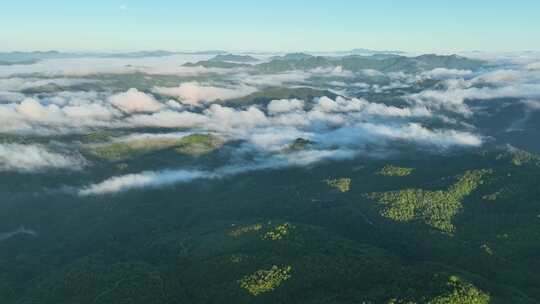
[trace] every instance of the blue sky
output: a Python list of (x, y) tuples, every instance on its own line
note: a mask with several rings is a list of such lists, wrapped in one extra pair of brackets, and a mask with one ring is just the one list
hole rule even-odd
[(540, 50), (540, 0), (491, 1), (479, 0), (393, 0), (362, 1), (358, 0), (280, 0), (264, 1), (230, 0), (226, 1), (146, 0), (95, 0), (91, 1), (43, 0), (23, 0), (17, 1), (3, 0), (0, 11), (0, 51), (25, 50), (112, 51), (164, 49), (171, 50), (201, 50), (205, 49), (291, 51), (330, 51), (356, 48), (397, 49), (409, 51), (438, 52), (477, 50), (502, 51)]

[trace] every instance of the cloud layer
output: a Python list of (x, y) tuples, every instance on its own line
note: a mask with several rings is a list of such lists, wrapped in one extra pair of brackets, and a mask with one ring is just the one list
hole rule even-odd
[[(147, 132), (157, 136), (178, 136), (179, 132), (188, 133), (210, 133), (235, 143), (235, 157), (221, 168), (210, 170), (202, 165), (194, 169), (176, 168), (156, 171), (150, 163), (145, 172), (112, 177), (79, 189), (80, 196), (119, 192), (135, 188), (158, 187), (200, 179), (214, 179), (253, 170), (287, 166), (304, 166), (318, 161), (348, 159), (361, 155), (385, 155), (399, 152), (405, 147), (437, 151), (467, 147), (480, 147), (487, 139), (475, 125), (475, 115), (489, 115), (472, 106), (476, 102), (505, 98), (520, 105), (524, 109), (523, 118), (515, 125), (521, 128), (538, 106), (540, 98), (540, 81), (539, 58), (493, 60), (493, 64), (482, 70), (437, 69), (410, 74), (403, 72), (386, 73), (369, 69), (352, 72), (340, 67), (266, 74), (245, 69), (213, 69), (180, 66), (187, 61), (207, 60), (209, 56), (130, 59), (68, 59), (44, 61), (36, 65), (6, 67), (0, 74), (0, 135), (54, 138), (73, 134), (76, 141), (62, 144), (69, 146), (67, 153), (51, 144), (15, 144), (0, 140), (0, 171), (32, 172), (58, 168), (82, 168), (92, 170), (93, 164), (86, 162), (80, 155), (85, 153), (86, 144), (82, 144), (78, 135), (107, 130), (119, 130), (124, 134)], [(270, 89), (281, 93), (280, 88), (286, 88), (282, 96), (273, 100), (259, 99), (253, 104), (233, 105), (219, 102)], [(293, 150), (290, 145), (300, 138), (309, 140), (311, 144), (303, 150)], [(313, 90), (318, 97), (297, 97), (297, 87), (300, 93)], [(118, 141), (110, 138), (100, 144), (105, 144)]]
[(80, 169), (84, 164), (82, 157), (57, 153), (53, 152), (42, 146), (34, 145), (8, 144), (0, 144), (0, 171), (13, 171), (30, 172), (48, 169)]
[(191, 105), (198, 105), (202, 102), (213, 102), (219, 100), (226, 100), (245, 96), (255, 92), (256, 88), (244, 85), (233, 87), (218, 87), (209, 85), (205, 85), (197, 82), (188, 82), (180, 84), (178, 87), (155, 87), (153, 92), (166, 96), (178, 98), (183, 103)]
[(79, 191), (79, 195), (83, 196), (105, 194), (120, 192), (132, 189), (139, 188), (165, 186), (177, 183), (191, 181), (195, 179), (214, 177), (210, 173), (198, 171), (177, 170), (179, 171), (148, 172), (144, 172), (139, 174), (133, 174), (115, 177), (113, 177), (97, 184), (90, 185)]
[(121, 110), (127, 113), (156, 112), (160, 110), (163, 106), (152, 96), (139, 91), (134, 88), (132, 88), (125, 92), (114, 95), (109, 98), (110, 103)]

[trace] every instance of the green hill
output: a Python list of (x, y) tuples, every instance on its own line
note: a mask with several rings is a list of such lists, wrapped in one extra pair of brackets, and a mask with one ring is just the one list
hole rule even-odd
[(282, 72), (294, 70), (308, 70), (318, 68), (331, 68), (340, 66), (347, 70), (355, 72), (368, 69), (384, 72), (396, 72), (401, 71), (409, 73), (413, 73), (430, 70), (437, 68), (458, 69), (468, 69), (475, 70), (481, 67), (484, 63), (480, 61), (454, 55), (449, 56), (433, 55), (425, 55), (417, 57), (409, 57), (394, 55), (388, 56), (384, 55), (362, 56), (354, 55), (342, 57), (332, 57), (308, 56), (297, 56), (276, 58), (269, 62), (257, 65), (257, 69), (262, 72)]
[(222, 61), (226, 62), (247, 63), (256, 62), (259, 61), (259, 60), (249, 55), (243, 55), (227, 54), (223, 55), (221, 54), (210, 59), (209, 61)]
[(297, 88), (269, 88), (256, 92), (244, 97), (232, 99), (224, 102), (226, 104), (240, 106), (244, 105), (261, 104), (265, 105), (266, 104), (273, 100), (287, 99), (291, 99), (312, 100), (313, 98), (325, 96), (332, 98), (338, 97), (336, 94), (329, 91), (303, 87)]

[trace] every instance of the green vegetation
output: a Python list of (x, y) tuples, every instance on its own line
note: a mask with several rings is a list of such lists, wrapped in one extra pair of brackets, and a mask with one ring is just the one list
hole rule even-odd
[(493, 249), (487, 244), (483, 244), (481, 247), (481, 248), (486, 254), (490, 255), (490, 256), (494, 254)]
[(20, 65), (30, 65), (39, 62), (39, 60), (28, 60), (12, 61), (8, 61), (0, 60), (0, 66)]
[(338, 190), (343, 193), (347, 192), (350, 190), (351, 182), (352, 182), (350, 178), (340, 178), (338, 179), (326, 180), (327, 185)]
[(239, 254), (234, 254), (230, 256), (230, 262), (236, 264), (241, 263), (244, 259), (245, 257), (243, 255)]
[(111, 161), (122, 161), (134, 158), (146, 154), (175, 147), (178, 153), (194, 156), (199, 156), (209, 153), (223, 145), (223, 141), (219, 138), (210, 134), (193, 134), (184, 137), (176, 138), (156, 138), (138, 139), (102, 144), (97, 144), (90, 147), (90, 153), (98, 157)]
[(302, 151), (307, 149), (314, 144), (314, 142), (303, 138), (297, 138), (287, 147), (286, 152), (289, 152)]
[[(464, 118), (447, 108), (443, 114), (458, 123), (436, 119), (404, 118), (395, 123), (420, 122), (427, 130), (465, 130), (459, 122), (470, 124), (472, 133), (491, 138), (481, 147), (453, 148), (442, 154), (408, 140), (381, 145), (370, 141), (360, 142), (360, 151), (353, 159), (328, 159), (305, 166), (281, 166), (206, 179), (156, 186), (160, 176), (140, 173), (182, 169), (221, 173), (232, 165), (247, 165), (308, 154), (328, 145), (316, 136), (293, 137), (283, 145), (279, 155), (244, 148), (248, 143), (237, 140), (224, 146), (228, 135), (196, 134), (183, 137), (168, 133), (185, 129), (143, 127), (114, 129), (89, 123), (70, 130), (71, 123), (60, 121), (49, 124), (37, 118), (21, 124), (7, 120), (7, 134), (0, 135), (0, 142), (40, 146), (58, 157), (40, 153), (26, 158), (54, 162), (62, 156), (85, 164), (81, 170), (2, 171), (2, 161), (9, 164), (10, 152), (0, 162), (0, 304), (85, 304), (266, 303), (339, 304), (359, 303), (442, 304), (540, 304), (540, 177), (539, 144), (533, 140), (540, 129), (540, 114), (527, 108), (519, 99), (474, 100), (474, 115)], [(303, 99), (306, 112), (316, 107), (314, 98), (346, 92), (347, 97), (366, 98), (377, 107), (392, 106), (403, 109), (411, 106), (404, 97), (432, 90), (444, 90), (444, 80), (417, 76), (436, 67), (471, 70), (475, 76), (483, 63), (456, 56), (429, 55), (417, 57), (390, 55), (331, 57), (289, 54), (258, 65), (241, 64), (254, 59), (225, 53), (211, 60), (185, 65), (234, 69), (241, 74), (221, 73), (158, 75), (134, 63), (125, 68), (141, 72), (70, 77), (57, 82), (54, 75), (30, 74), (17, 76), (25, 88), (4, 96), (6, 104), (28, 95), (46, 104), (82, 104), (133, 88), (149, 94), (165, 105), (169, 97), (154, 93), (153, 87), (176, 87), (179, 83), (196, 82), (228, 87), (239, 85), (243, 74), (260, 91), (245, 97), (221, 102), (239, 112), (252, 105), (266, 112), (272, 99)], [(75, 191), (95, 183), (112, 188), (134, 185), (134, 189), (109, 195), (77, 196)], [(310, 127), (294, 126), (301, 133), (320, 132), (342, 134), (339, 126), (312, 116)], [(286, 85), (275, 87), (263, 80), (290, 70), (305, 71), (309, 78), (288, 77)], [(396, 86), (389, 72), (402, 71), (409, 79), (422, 78)], [(340, 113), (356, 122), (363, 124), (364, 118), (352, 113)], [(386, 123), (384, 117), (367, 117), (365, 122)], [(206, 114), (205, 107), (185, 107), (194, 113)], [(499, 149), (508, 143), (529, 151), (511, 148)], [(490, 84), (477, 82), (473, 87), (481, 89)], [(520, 130), (507, 132), (509, 126), (518, 126)], [(279, 114), (268, 113), (271, 121)], [(149, 54), (125, 54), (136, 57)]]
[(505, 188), (490, 194), (484, 195), (482, 198), (485, 200), (490, 201), (494, 201), (506, 198), (507, 197), (510, 195), (509, 190)]
[(303, 60), (311, 58), (315, 57), (314, 56), (306, 53), (289, 53), (282, 56), (277, 56), (270, 58), (273, 60)]
[(266, 104), (273, 100), (288, 99), (313, 100), (315, 98), (325, 96), (332, 98), (338, 97), (336, 94), (329, 91), (303, 87), (298, 88), (269, 88), (256, 92), (244, 97), (232, 99), (225, 102), (226, 104), (237, 105)]
[[(41, 175), (0, 174), (1, 184), (6, 191), (0, 218), (2, 235), (25, 223), (37, 232), (38, 236), (18, 235), (0, 242), (0, 302), (8, 304), (33, 303), (45, 304), (144, 303), (298, 303), (312, 304), (381, 303), (511, 303), (534, 304), (540, 302), (540, 265), (538, 258), (540, 239), (539, 166), (513, 166), (509, 158), (497, 159), (498, 151), (491, 154), (476, 153), (396, 159), (394, 163), (406, 168), (417, 168), (408, 178), (391, 178), (373, 175), (385, 166), (385, 162), (371, 159), (324, 162), (305, 168), (296, 167), (257, 171), (221, 179), (122, 193), (113, 196), (77, 197), (78, 204), (73, 204), (74, 196), (63, 193), (47, 193), (48, 202), (35, 195), (12, 195), (8, 193), (30, 193), (37, 186), (51, 188), (55, 185), (101, 181), (103, 177), (140, 172), (158, 163), (164, 167), (177, 167), (206, 164), (221, 166), (220, 159), (178, 157), (175, 146), (137, 160), (114, 163), (92, 159), (94, 165), (81, 172), (55, 173), (45, 178)], [(339, 177), (359, 184), (341, 195)], [(124, 162), (130, 166), (126, 172), (117, 171)], [(408, 201), (378, 200), (385, 196)], [(385, 212), (404, 220), (380, 216)], [(288, 277), (277, 285), (280, 277)], [(78, 143), (82, 136), (73, 136)], [(485, 201), (493, 195), (497, 199)]]
[(294, 226), (289, 223), (285, 223), (273, 225), (270, 221), (267, 225), (262, 224), (258, 223), (256, 224), (239, 227), (229, 231), (228, 235), (237, 238), (243, 236), (247, 234), (256, 233), (262, 231), (266, 226), (266, 232), (263, 234), (262, 239), (267, 240), (271, 240), (275, 241), (280, 240), (287, 236), (294, 227)]
[(237, 228), (229, 232), (229, 235), (235, 237), (239, 237), (248, 233), (256, 232), (261, 230), (263, 227), (263, 225), (261, 224), (252, 224), (254, 225), (250, 225)]
[(513, 165), (518, 167), (528, 165), (533, 165), (540, 166), (540, 157), (536, 154), (526, 151), (512, 147), (510, 147), (508, 152), (499, 154), (495, 157), (499, 160), (509, 161)]
[(390, 165), (386, 165), (386, 166), (381, 169), (381, 170), (377, 172), (378, 175), (389, 176), (402, 177), (410, 175), (414, 170), (413, 168), (407, 168)]
[(113, 132), (101, 131), (99, 132), (94, 132), (86, 134), (84, 140), (88, 142), (101, 142), (110, 140), (113, 138), (114, 134)]
[(473, 285), (463, 280), (456, 276), (450, 276), (445, 286), (440, 289), (444, 289), (441, 294), (427, 299), (423, 299), (419, 301), (415, 300), (405, 300), (391, 299), (385, 304), (416, 304), (420, 303), (433, 304), (490, 304), (491, 297), (486, 293), (480, 290)]
[(189, 135), (183, 138), (176, 149), (176, 151), (182, 154), (193, 156), (199, 156), (211, 153), (213, 151), (221, 147), (225, 143), (222, 139), (216, 136), (209, 134), (192, 134), (194, 135)]
[(271, 230), (265, 233), (264, 237), (262, 237), (266, 240), (271, 240), (275, 241), (280, 240), (287, 236), (294, 227), (289, 223), (285, 223), (276, 226)]
[(521, 150), (516, 149), (516, 150), (511, 153), (511, 161), (513, 165), (518, 166), (522, 166), (526, 164), (540, 164), (540, 159), (537, 155)]
[(272, 61), (256, 65), (257, 71), (268, 73), (273, 73), (290, 71), (295, 70), (309, 70), (319, 68), (334, 68), (340, 66), (344, 69), (351, 71), (357, 72), (368, 69), (384, 72), (399, 72), (414, 73), (439, 68), (462, 69), (474, 70), (483, 66), (485, 62), (454, 55), (447, 56), (435, 55), (424, 55), (416, 57), (410, 57), (395, 55), (384, 55), (362, 56), (354, 55), (336, 58), (318, 56), (314, 56), (303, 54), (292, 54), (287, 56), (274, 58)]
[(141, 139), (103, 144), (96, 145), (91, 148), (91, 154), (110, 161), (123, 161), (129, 159), (152, 152), (153, 152), (177, 146), (182, 142), (182, 139), (167, 139)]
[(164, 282), (159, 272), (150, 265), (143, 263), (115, 263), (109, 266), (100, 254), (78, 260), (65, 268), (58, 271), (46, 280), (40, 281), (38, 287), (30, 293), (39, 299), (41, 303), (82, 303), (78, 300), (82, 295), (91, 297), (83, 303), (132, 303), (131, 299), (136, 299), (142, 303), (157, 304), (161, 303), (165, 300), (163, 292)]
[(463, 281), (459, 277), (453, 276), (449, 278), (448, 286), (450, 290), (443, 295), (437, 297), (429, 301), (428, 304), (486, 304), (490, 303), (490, 296), (487, 294), (479, 290), (471, 284)]
[(241, 62), (246, 63), (259, 61), (259, 60), (251, 56), (247, 55), (224, 54), (219, 54), (209, 60), (211, 61), (224, 61)]
[(396, 221), (405, 222), (416, 220), (420, 220), (432, 227), (447, 233), (452, 233), (455, 229), (452, 220), (462, 207), (462, 200), (478, 187), (482, 182), (482, 178), (491, 171), (486, 170), (476, 170), (474, 171), (468, 171), (458, 179), (459, 180), (446, 191), (428, 191), (420, 189), (411, 189), (375, 194), (371, 196), (378, 200), (383, 206), (381, 211), (381, 215)]
[(239, 281), (241, 287), (248, 291), (251, 295), (255, 296), (272, 291), (278, 287), (286, 281), (291, 278), (292, 266), (278, 266), (274, 265), (271, 269), (265, 270), (260, 270), (250, 275), (245, 276), (244, 278)]
[(119, 163), (121, 164), (117, 164), (116, 167), (119, 171), (124, 171), (128, 169), (129, 169), (129, 165), (124, 163)]

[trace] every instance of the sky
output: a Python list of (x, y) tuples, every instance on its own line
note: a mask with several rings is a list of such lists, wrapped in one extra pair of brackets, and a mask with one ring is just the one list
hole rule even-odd
[(512, 1), (492, 0), (407, 0), (381, 0), (373, 1), (351, 0), (287, 0), (257, 1), (237, 0), (219, 1), (199, 0), (195, 1), (177, 0), (102, 0), (84, 1), (62, 0), (35, 0), (11, 1), (3, 0), (0, 11), (0, 51), (22, 51), (45, 50), (84, 51), (190, 50), (313, 51), (332, 51), (359, 48), (421, 52), (490, 51), (513, 51), (540, 50), (539, 25), (540, 0), (516, 0)]

